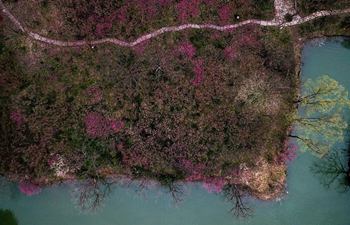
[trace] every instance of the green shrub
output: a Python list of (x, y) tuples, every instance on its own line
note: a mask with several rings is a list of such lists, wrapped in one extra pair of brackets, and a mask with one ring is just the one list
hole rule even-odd
[(7, 209), (0, 209), (0, 225), (18, 225), (18, 222), (13, 212)]

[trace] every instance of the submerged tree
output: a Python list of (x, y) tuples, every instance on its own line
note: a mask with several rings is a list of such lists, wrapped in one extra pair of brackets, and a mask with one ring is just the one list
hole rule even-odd
[(236, 218), (237, 217), (247, 217), (251, 215), (252, 211), (252, 209), (245, 203), (243, 199), (246, 192), (239, 185), (233, 184), (229, 184), (225, 186), (223, 190), (223, 194), (227, 201), (231, 202), (232, 203), (232, 207), (230, 210)]
[(326, 75), (324, 75), (315, 80), (308, 79), (304, 84), (302, 96), (297, 99), (296, 103), (300, 108), (300, 113), (294, 115), (292, 119), (297, 127), (297, 132), (289, 136), (295, 138), (296, 138), (301, 149), (305, 149), (317, 154), (321, 157), (325, 156), (334, 145), (335, 144), (343, 141), (345, 129), (347, 128), (347, 123), (343, 117), (345, 109), (350, 105), (347, 90), (335, 80)]

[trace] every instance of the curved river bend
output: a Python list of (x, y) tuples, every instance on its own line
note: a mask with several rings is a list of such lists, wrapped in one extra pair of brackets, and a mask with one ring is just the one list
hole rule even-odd
[[(18, 219), (20, 225), (350, 225), (350, 193), (340, 193), (334, 188), (326, 189), (320, 183), (319, 179), (310, 171), (310, 167), (316, 158), (307, 153), (299, 153), (297, 159), (290, 165), (288, 173), (288, 194), (284, 199), (274, 202), (262, 202), (254, 200), (248, 200), (254, 210), (253, 217), (243, 219), (234, 218), (228, 211), (231, 206), (219, 195), (208, 193), (196, 184), (186, 186), (186, 194), (183, 201), (175, 206), (169, 195), (157, 189), (146, 190), (141, 195), (136, 193), (130, 188), (116, 187), (106, 200), (103, 207), (95, 213), (82, 213), (72, 199), (72, 186), (64, 185), (48, 188), (38, 195), (29, 197), (20, 194), (16, 185), (7, 183), (0, 191), (0, 209), (11, 209)], [(342, 46), (340, 37), (321, 41), (315, 39), (304, 46), (302, 74), (303, 78), (315, 78), (324, 74), (328, 74), (350, 90), (350, 50)]]

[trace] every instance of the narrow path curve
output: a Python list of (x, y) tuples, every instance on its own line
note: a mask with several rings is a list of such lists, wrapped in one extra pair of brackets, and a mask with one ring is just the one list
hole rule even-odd
[[(211, 24), (185, 24), (177, 26), (172, 26), (164, 27), (150, 33), (141, 36), (134, 41), (130, 42), (125, 41), (114, 38), (106, 38), (90, 41), (86, 40), (76, 41), (64, 41), (48, 38), (31, 31), (23, 26), (21, 22), (7, 9), (1, 0), (0, 1), (0, 8), (3, 14), (10, 19), (19, 30), (33, 39), (47, 44), (64, 47), (75, 47), (87, 45), (97, 45), (107, 43), (115, 44), (115, 45), (127, 47), (133, 47), (145, 41), (153, 38), (165, 33), (172, 32), (176, 32), (188, 29), (210, 29), (220, 31), (232, 30), (249, 24), (256, 24), (262, 26), (288, 27), (304, 23), (321, 17), (344, 14), (350, 13), (350, 8), (341, 10), (318, 11), (305, 17), (296, 16), (296, 11), (289, 0), (274, 0), (275, 14), (274, 19), (268, 21), (262, 20), (250, 19), (239, 23), (222, 26)], [(294, 15), (292, 22), (286, 22), (284, 18), (286, 14)]]

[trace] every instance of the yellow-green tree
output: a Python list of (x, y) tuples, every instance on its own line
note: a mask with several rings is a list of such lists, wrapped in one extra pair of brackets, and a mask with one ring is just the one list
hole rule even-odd
[(347, 123), (344, 117), (344, 111), (350, 104), (347, 90), (340, 84), (337, 81), (326, 75), (324, 75), (314, 80), (308, 79), (304, 84), (302, 94), (296, 101), (299, 107), (299, 113), (292, 116), (292, 120), (294, 121), (297, 128), (295, 134), (289, 136), (296, 138), (301, 149), (309, 150), (321, 157), (327, 154), (329, 151), (335, 144), (344, 140), (344, 132), (347, 127)]

